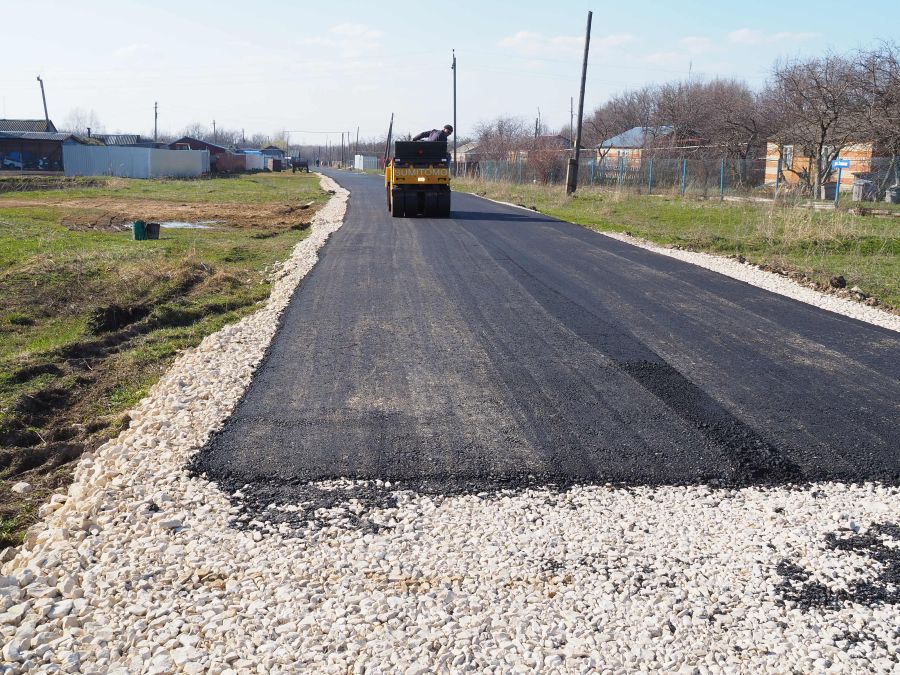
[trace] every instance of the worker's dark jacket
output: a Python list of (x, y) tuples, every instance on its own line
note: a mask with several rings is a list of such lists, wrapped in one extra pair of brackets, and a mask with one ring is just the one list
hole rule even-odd
[(434, 129), (429, 131), (424, 131), (412, 138), (412, 141), (418, 141), (423, 140), (431, 142), (444, 141), (448, 140), (448, 134), (442, 130)]

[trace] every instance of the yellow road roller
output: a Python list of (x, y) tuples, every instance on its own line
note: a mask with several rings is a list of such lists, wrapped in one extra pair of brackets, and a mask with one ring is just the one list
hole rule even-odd
[(394, 157), (385, 163), (385, 180), (388, 209), (394, 217), (449, 217), (451, 206), (450, 173), (450, 163), (446, 141), (397, 141), (394, 145)]

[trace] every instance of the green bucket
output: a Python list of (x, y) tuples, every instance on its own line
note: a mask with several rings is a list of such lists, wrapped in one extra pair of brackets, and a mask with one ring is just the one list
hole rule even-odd
[(132, 229), (133, 233), (133, 240), (138, 241), (142, 241), (147, 239), (147, 232), (146, 223), (141, 220), (133, 221), (133, 225)]

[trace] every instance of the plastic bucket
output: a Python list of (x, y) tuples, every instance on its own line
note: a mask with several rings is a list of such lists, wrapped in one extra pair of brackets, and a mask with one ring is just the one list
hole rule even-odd
[(160, 235), (160, 231), (161, 227), (159, 223), (146, 223), (146, 238), (150, 240), (158, 240)]
[(147, 239), (147, 231), (146, 222), (139, 220), (133, 221), (132, 231), (133, 233), (133, 240), (138, 241), (142, 241)]

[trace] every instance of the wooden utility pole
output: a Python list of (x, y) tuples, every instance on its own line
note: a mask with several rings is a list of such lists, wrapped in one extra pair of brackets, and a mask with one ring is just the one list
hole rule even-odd
[(591, 28), (592, 16), (592, 12), (588, 11), (583, 62), (580, 91), (576, 137), (575, 142), (574, 157), (569, 160), (567, 173), (566, 190), (566, 194), (572, 194), (577, 190), (578, 174), (578, 164), (580, 156), (580, 148), (581, 144), (584, 100)]
[(214, 138), (214, 143), (217, 143), (217, 137), (216, 122), (214, 119), (212, 122)]
[(156, 142), (158, 138), (158, 102), (154, 102), (154, 142)]

